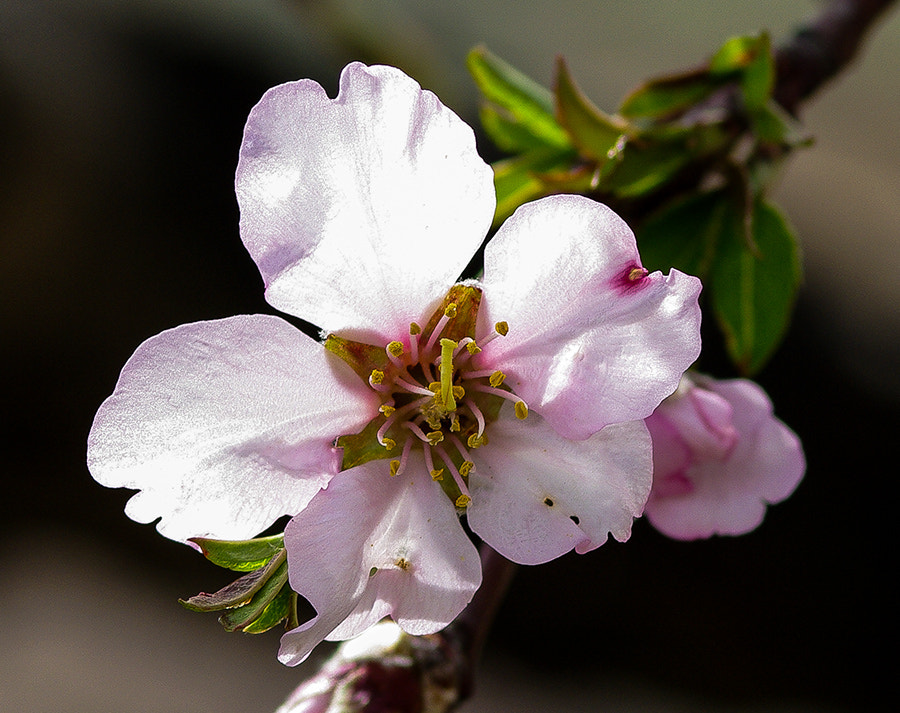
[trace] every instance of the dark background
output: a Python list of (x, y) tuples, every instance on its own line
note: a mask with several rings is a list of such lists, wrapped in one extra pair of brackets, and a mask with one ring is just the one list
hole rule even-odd
[[(219, 632), (215, 619), (182, 611), (175, 599), (224, 584), (228, 575), (121, 513), (129, 493), (98, 487), (84, 467), (85, 440), (96, 407), (112, 390), (120, 367), (141, 341), (170, 326), (240, 313), (275, 312), (263, 301), (260, 277), (239, 240), (232, 178), (244, 119), (265, 88), (284, 80), (313, 76), (333, 94), (341, 67), (351, 59), (398, 64), (474, 124), (477, 95), (462, 66), (466, 49), (481, 41), (546, 83), (555, 53), (565, 53), (584, 88), (606, 109), (641, 78), (698, 61), (730, 34), (770, 27), (777, 39), (815, 7), (810, 2), (682, 3), (563, 3), (552, 18), (539, 3), (317, 2), (13, 1), (0, 6), (0, 388), (2, 392), (2, 497), (0, 501), (0, 606), (5, 622), (0, 644), (0, 709), (93, 711), (272, 710), (309, 669), (288, 670), (276, 662), (277, 636), (246, 637)], [(896, 620), (885, 573), (896, 568), (889, 529), (900, 406), (898, 343), (898, 111), (895, 55), (900, 49), (897, 13), (875, 31), (864, 60), (812, 104), (805, 115), (819, 144), (789, 167), (777, 196), (803, 237), (808, 274), (792, 331), (779, 355), (759, 377), (785, 420), (806, 444), (809, 471), (793, 499), (770, 509), (765, 524), (751, 535), (690, 544), (666, 540), (641, 521), (629, 543), (519, 571), (490, 643), (481, 692), (467, 710), (850, 710), (877, 710), (894, 672), (881, 651)], [(723, 377), (730, 374), (710, 335), (705, 367)]]

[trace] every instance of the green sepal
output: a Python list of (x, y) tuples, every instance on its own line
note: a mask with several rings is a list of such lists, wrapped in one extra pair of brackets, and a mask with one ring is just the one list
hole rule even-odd
[(395, 367), (388, 357), (384, 346), (379, 347), (373, 345), (346, 339), (333, 334), (329, 334), (324, 344), (325, 348), (336, 355), (349, 365), (365, 384), (369, 385), (369, 378), (373, 370), (379, 370), (388, 373), (395, 371)]
[(236, 608), (226, 610), (219, 618), (219, 621), (228, 632), (243, 630), (261, 617), (266, 609), (275, 599), (288, 582), (288, 570), (286, 558), (282, 557), (279, 565), (265, 580), (263, 584), (248, 602)]
[(748, 36), (734, 37), (727, 40), (709, 62), (710, 73), (714, 75), (728, 75), (736, 72), (740, 72), (740, 83), (745, 106), (750, 112), (765, 107), (772, 94), (775, 78), (775, 67), (768, 33), (763, 32), (758, 36)]
[(634, 133), (632, 128), (624, 121), (607, 114), (594, 105), (575, 83), (564, 60), (561, 56), (557, 61), (557, 69), (555, 85), (556, 113), (558, 121), (568, 132), (573, 144), (579, 149), (582, 155), (602, 163), (612, 158), (617, 146)]
[(377, 432), (385, 420), (385, 416), (380, 414), (368, 423), (364, 429), (356, 434), (344, 435), (337, 438), (335, 446), (342, 449), (342, 461), (341, 470), (343, 471), (373, 460), (394, 458), (400, 455), (402, 450), (399, 444), (390, 450), (377, 441)]
[(264, 588), (267, 582), (282, 565), (286, 565), (286, 557), (285, 550), (281, 549), (275, 557), (262, 567), (243, 576), (214, 593), (201, 593), (186, 600), (179, 600), (182, 605), (194, 611), (207, 612), (242, 607), (252, 600), (259, 591)]
[[(559, 149), (571, 149), (571, 144), (567, 134), (555, 119), (553, 97), (549, 91), (483, 47), (478, 47), (470, 51), (467, 57), (467, 66), (474, 80), (487, 101), (495, 105), (494, 113), (504, 121), (490, 120), (485, 127), (491, 137), (499, 146), (523, 148), (531, 148), (538, 144)], [(515, 125), (515, 131), (510, 130)]]
[(256, 570), (262, 567), (274, 557), (284, 547), (283, 534), (242, 541), (235, 541), (217, 540), (205, 538), (192, 538), (188, 540), (199, 546), (204, 556), (218, 566), (235, 571), (242, 571), (246, 572)]
[(711, 272), (710, 289), (713, 309), (726, 338), (726, 346), (732, 360), (743, 374), (752, 375), (765, 365), (787, 330), (801, 278), (800, 256), (796, 238), (779, 211), (760, 197), (753, 201), (748, 216), (734, 204), (724, 219), (721, 240)]

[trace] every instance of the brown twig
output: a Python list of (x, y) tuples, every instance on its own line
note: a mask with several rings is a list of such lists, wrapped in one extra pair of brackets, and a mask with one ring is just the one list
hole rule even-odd
[(894, 0), (831, 0), (811, 23), (800, 28), (787, 43), (776, 51), (777, 80), (774, 95), (775, 100), (790, 113), (796, 115), (802, 101), (814, 94), (821, 86), (844, 69), (855, 57), (865, 36), (872, 26), (894, 2)]

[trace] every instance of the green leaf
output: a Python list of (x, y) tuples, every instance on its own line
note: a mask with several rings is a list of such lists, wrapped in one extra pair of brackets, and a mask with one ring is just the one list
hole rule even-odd
[[(472, 49), (467, 58), (467, 66), (477, 85), (487, 101), (497, 105), (493, 113), (504, 118), (503, 122), (493, 121), (490, 129), (505, 133), (502, 138), (491, 136), (500, 145), (521, 145), (524, 141), (522, 132), (528, 133), (536, 144), (559, 149), (570, 149), (571, 144), (565, 130), (558, 124), (554, 115), (553, 97), (548, 90), (537, 83), (482, 47)], [(509, 130), (511, 126), (517, 126), (515, 134)]]
[(283, 534), (243, 541), (229, 541), (204, 538), (190, 538), (190, 541), (198, 545), (206, 558), (219, 566), (236, 571), (250, 571), (259, 569), (272, 559), (283, 547)]
[(572, 140), (582, 155), (602, 163), (610, 159), (618, 144), (634, 131), (625, 121), (606, 114), (593, 104), (575, 83), (563, 58), (557, 60), (557, 71), (555, 89), (557, 115), (560, 123), (568, 132)]
[(744, 70), (741, 83), (745, 106), (751, 111), (765, 107), (771, 97), (774, 86), (775, 76), (775, 66), (771, 48), (771, 42), (767, 33), (762, 33), (757, 39), (755, 54)]
[(556, 149), (538, 149), (492, 164), (497, 203), (493, 225), (498, 225), (524, 203), (546, 195), (550, 192), (546, 183), (543, 179), (543, 175), (565, 170), (577, 161), (577, 154), (572, 150), (562, 152)]
[(249, 602), (236, 608), (227, 610), (219, 617), (219, 621), (227, 631), (235, 631), (239, 629), (243, 629), (258, 619), (287, 583), (288, 575), (288, 569), (286, 559), (281, 559), (281, 563), (277, 568), (265, 581)]
[(670, 204), (649, 218), (638, 230), (637, 237), (642, 264), (651, 271), (659, 270), (666, 273), (672, 268), (705, 279), (714, 259), (723, 229), (723, 222), (729, 209), (730, 200), (726, 191), (719, 190), (683, 198)]
[(619, 108), (618, 113), (624, 117), (658, 119), (680, 113), (703, 100), (721, 85), (721, 81), (711, 77), (705, 69), (651, 79), (638, 87), (626, 96)]
[(733, 361), (743, 373), (750, 375), (762, 368), (780, 342), (787, 328), (799, 285), (801, 274), (799, 252), (795, 237), (783, 217), (775, 207), (760, 198), (753, 203), (750, 227), (752, 244), (748, 243), (743, 217), (735, 205), (723, 222), (723, 233), (711, 274), (711, 295), (713, 308), (726, 337), (726, 345)]
[(756, 36), (736, 36), (728, 39), (713, 56), (709, 63), (709, 70), (712, 74), (721, 75), (736, 73), (742, 70), (754, 60), (759, 49), (760, 38)]
[(263, 610), (259, 617), (243, 628), (244, 633), (256, 634), (265, 632), (269, 630), (291, 616), (293, 603), (296, 598), (296, 594), (288, 585), (284, 585), (273, 599)]

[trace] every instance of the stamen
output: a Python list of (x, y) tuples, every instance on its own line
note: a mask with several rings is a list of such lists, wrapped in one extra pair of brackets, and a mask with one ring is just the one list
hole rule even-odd
[(437, 323), (429, 338), (425, 351), (430, 352), (441, 333), (449, 320), (456, 317), (457, 311), (457, 307), (456, 303), (449, 303), (445, 309), (443, 314)]
[(629, 271), (628, 276), (628, 280), (634, 282), (643, 278), (647, 276), (650, 272), (645, 268), (636, 266)]
[(477, 436), (479, 437), (483, 434), (485, 427), (485, 420), (484, 415), (472, 399), (466, 398), (463, 403), (468, 407), (478, 424)]
[(389, 438), (385, 438), (379, 441), (388, 451), (392, 450), (396, 447), (396, 443), (393, 439)]
[[(451, 433), (449, 439), (456, 447), (460, 454), (464, 457), (465, 462), (460, 468), (460, 472), (464, 477), (467, 476), (469, 471), (474, 470), (474, 463), (470, 455), (459, 438)], [(466, 467), (466, 472), (462, 472), (464, 467)]]
[(456, 403), (452, 387), (452, 381), (454, 368), (453, 363), (453, 353), (458, 344), (452, 340), (443, 338), (441, 341), (441, 356), (440, 371), (441, 393), (441, 400), (446, 408), (450, 411), (456, 410)]
[(490, 374), (489, 380), (489, 384), (493, 387), (498, 387), (502, 384), (506, 377), (504, 373), (498, 370)]
[(379, 411), (386, 417), (390, 417), (394, 412), (396, 410), (394, 406), (389, 404), (383, 404), (379, 407)]
[(416, 322), (412, 322), (409, 328), (411, 355), (411, 363), (415, 363), (419, 361), (418, 344), (418, 336), (421, 332), (421, 328)]
[(414, 393), (432, 397), (434, 393), (418, 384), (407, 381), (397, 376), (394, 380), (394, 384), (399, 386), (410, 393)]
[(440, 445), (434, 448), (447, 467), (453, 477), (454, 481), (462, 494), (470, 498), (469, 492), (464, 480), (444, 449)]
[(435, 469), (432, 455), (430, 447), (426, 445), (423, 450), (426, 466), (433, 480), (438, 481), (443, 480), (443, 468), (439, 469)]
[(369, 377), (369, 385), (375, 390), (381, 392), (389, 392), (391, 389), (389, 385), (384, 383), (385, 376), (384, 372), (376, 369), (373, 369)]
[(405, 469), (413, 443), (413, 439), (410, 435), (406, 440), (404, 444), (400, 459), (390, 460), (390, 474), (392, 477), (403, 473)]
[(471, 385), (469, 389), (502, 397), (515, 403), (515, 412), (517, 417), (521, 420), (525, 419), (528, 414), (528, 409), (527, 404), (523, 400), (513, 393), (497, 388), (476, 383)]
[(455, 505), (460, 508), (466, 508), (471, 502), (471, 497), (465, 494), (461, 494), (455, 501)]
[[(409, 430), (418, 438), (425, 443), (430, 443), (430, 439), (420, 427), (414, 423), (408, 421), (403, 424), (402, 423), (403, 427)], [(426, 446), (425, 451), (428, 452), (428, 448)]]
[(468, 446), (473, 449), (478, 448), (489, 443), (486, 435), (471, 434), (467, 440)]
[(499, 336), (506, 336), (509, 331), (509, 327), (508, 323), (504, 321), (500, 321), (495, 324), (494, 331), (489, 334), (484, 338), (480, 340), (481, 345), (482, 347)]
[(398, 341), (391, 341), (386, 347), (386, 353), (389, 359), (397, 366), (403, 368), (405, 365), (400, 358), (404, 352), (404, 347), (402, 343)]
[(380, 443), (384, 443), (383, 439), (385, 434), (397, 420), (416, 410), (430, 400), (428, 397), (423, 399), (418, 399), (398, 409), (391, 408), (391, 414), (385, 413), (387, 418), (377, 432), (376, 437)]
[(425, 434), (429, 442), (432, 446), (436, 446), (436, 445), (444, 440), (444, 436), (443, 432), (439, 430), (435, 430)]

